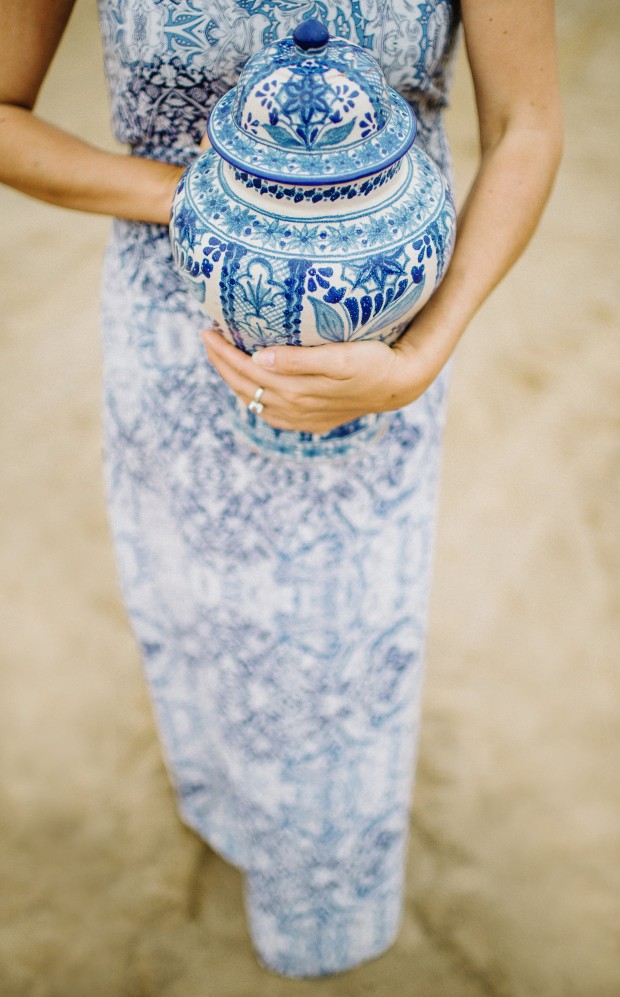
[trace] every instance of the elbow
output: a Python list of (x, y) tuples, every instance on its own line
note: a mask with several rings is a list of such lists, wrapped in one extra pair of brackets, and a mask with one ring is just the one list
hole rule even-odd
[(545, 127), (539, 134), (539, 139), (537, 147), (537, 156), (540, 162), (546, 165), (548, 181), (548, 194), (550, 193), (561, 165), (564, 149), (564, 134), (561, 115), (558, 115), (557, 120), (546, 123)]
[(562, 110), (558, 99), (537, 124), (537, 132), (539, 136), (540, 145), (544, 148), (552, 177), (555, 178), (561, 163), (564, 150), (564, 130)]
[(550, 151), (553, 167), (553, 178), (556, 175), (561, 164), (564, 152), (564, 131), (562, 115), (558, 112), (557, 121), (551, 133), (550, 140)]
[(481, 127), (480, 138), (480, 151), (483, 159), (502, 149), (511, 150), (517, 157), (526, 159), (530, 163), (536, 163), (539, 169), (547, 173), (551, 184), (554, 180), (561, 164), (564, 148), (564, 133), (562, 113), (559, 102), (536, 113), (527, 112), (510, 114), (501, 122), (495, 122), (493, 127)]

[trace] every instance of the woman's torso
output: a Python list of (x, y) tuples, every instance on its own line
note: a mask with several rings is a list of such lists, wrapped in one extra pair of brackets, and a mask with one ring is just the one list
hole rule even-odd
[(390, 84), (412, 102), (419, 119), (418, 141), (444, 169), (448, 168), (447, 149), (441, 126), (441, 110), (445, 107), (458, 19), (458, 4), (445, 0), (337, 0), (107, 0), (99, 0), (100, 15), (115, 134), (136, 153), (181, 163), (190, 161), (206, 128), (206, 120), (216, 100), (237, 82), (240, 70), (249, 57), (269, 41), (288, 35), (302, 19), (311, 16), (324, 22), (331, 33), (348, 38), (375, 53)]

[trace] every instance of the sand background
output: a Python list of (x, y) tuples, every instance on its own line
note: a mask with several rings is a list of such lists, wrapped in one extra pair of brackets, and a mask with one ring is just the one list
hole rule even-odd
[[(558, 23), (567, 130), (565, 159), (552, 201), (531, 248), (475, 320), (456, 357), (447, 433), (423, 727), (412, 824), (406, 921), (397, 944), (383, 957), (353, 972), (321, 981), (289, 982), (261, 970), (251, 951), (243, 913), (240, 875), (179, 822), (164, 768), (139, 658), (121, 606), (105, 514), (100, 463), (98, 275), (109, 222), (36, 203), (8, 190), (0, 192), (2, 234), (0, 443), (2, 475), (0, 738), (0, 997), (279, 997), (399, 994), (423, 997), (617, 997), (620, 993), (619, 902), (620, 810), (618, 691), (620, 411), (618, 291), (620, 15), (615, 0), (559, 0)], [(94, 2), (80, 0), (40, 100), (40, 112), (98, 144), (111, 145)], [(450, 125), (461, 198), (475, 165), (476, 142), (470, 82), (462, 60), (454, 86)]]

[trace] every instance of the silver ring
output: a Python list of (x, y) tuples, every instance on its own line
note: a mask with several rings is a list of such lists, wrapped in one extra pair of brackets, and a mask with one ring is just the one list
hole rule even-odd
[(258, 387), (255, 393), (254, 397), (250, 402), (248, 406), (248, 410), (253, 413), (259, 415), (264, 409), (264, 404), (260, 400), (263, 394), (265, 389), (262, 387)]

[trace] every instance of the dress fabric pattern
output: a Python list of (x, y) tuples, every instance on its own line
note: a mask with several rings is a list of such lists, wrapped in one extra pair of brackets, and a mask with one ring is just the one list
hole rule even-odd
[[(182, 819), (244, 874), (244, 895), (252, 941), (259, 961), (275, 972), (297, 978), (344, 971), (381, 953), (395, 940), (402, 916), (408, 823), (415, 761), (447, 369), (415, 403), (380, 418), (369, 416), (325, 435), (278, 431), (246, 413), (209, 363), (199, 337), (205, 316), (173, 267), (166, 227), (115, 221), (106, 257), (103, 288), (104, 442), (109, 511), (124, 602), (140, 647), (164, 757)], [(392, 85), (411, 101), (419, 117), (418, 141), (449, 175), (448, 151), (441, 123), (459, 19), (455, 4), (404, 0), (100, 0), (100, 15), (115, 132), (137, 154), (186, 164), (194, 157), (213, 103), (235, 82), (246, 59), (270, 40), (287, 35), (303, 17), (312, 16), (374, 52)]]

